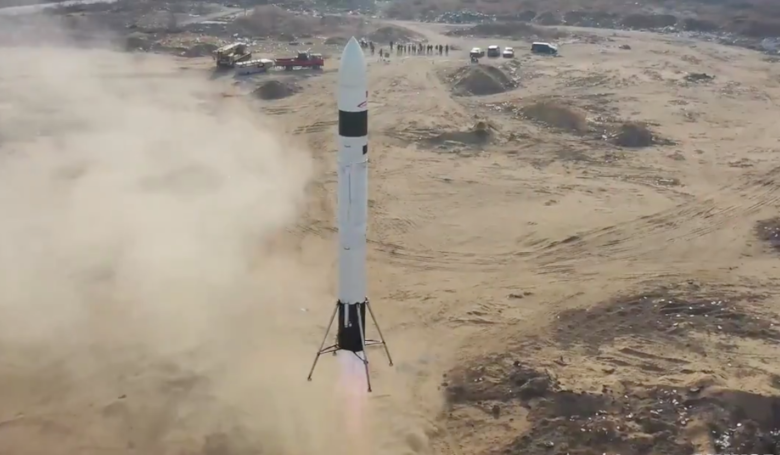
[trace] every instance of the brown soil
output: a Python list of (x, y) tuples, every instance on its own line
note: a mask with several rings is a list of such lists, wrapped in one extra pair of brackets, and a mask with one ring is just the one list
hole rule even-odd
[(453, 72), (447, 77), (447, 81), (451, 86), (454, 93), (463, 96), (478, 96), (491, 95), (505, 92), (514, 89), (517, 84), (498, 68), (487, 65), (478, 64), (463, 67)]

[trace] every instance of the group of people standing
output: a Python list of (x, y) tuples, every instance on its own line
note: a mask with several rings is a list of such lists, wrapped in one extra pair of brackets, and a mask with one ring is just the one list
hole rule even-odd
[[(389, 44), (389, 50), (381, 48), (379, 50), (379, 58), (388, 58), (394, 52), (398, 55), (449, 55), (450, 45), (414, 43), (395, 43), (391, 41)], [(375, 43), (361, 39), (360, 44), (363, 49), (370, 49), (371, 55), (375, 54), (376, 48)]]
[(432, 55), (436, 54), (441, 55), (448, 55), (449, 51), (449, 45), (414, 43), (398, 44), (391, 41), (389, 44), (391, 52), (395, 51), (397, 55), (401, 55), (405, 54), (410, 55)]

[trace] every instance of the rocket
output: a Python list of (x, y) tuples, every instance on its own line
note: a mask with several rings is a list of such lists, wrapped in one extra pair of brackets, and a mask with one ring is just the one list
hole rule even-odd
[[(341, 351), (351, 352), (364, 364), (369, 393), (371, 386), (366, 346), (383, 345), (389, 364), (393, 365), (389, 350), (368, 300), (366, 263), (368, 212), (368, 86), (367, 69), (363, 51), (356, 39), (352, 36), (342, 53), (338, 76), (338, 154), (337, 158), (338, 174), (338, 299), (321, 345), (307, 378), (311, 381), (318, 359), (322, 354)], [(366, 313), (370, 315), (379, 336), (378, 340), (366, 339)], [(336, 319), (337, 329), (335, 344), (325, 347), (328, 335)]]

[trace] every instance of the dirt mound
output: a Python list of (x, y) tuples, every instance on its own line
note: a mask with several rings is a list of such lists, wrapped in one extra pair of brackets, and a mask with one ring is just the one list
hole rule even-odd
[(585, 114), (578, 109), (561, 103), (556, 101), (543, 101), (525, 107), (520, 110), (527, 119), (541, 123), (554, 128), (580, 133), (584, 133), (588, 131), (588, 122)]
[(659, 144), (665, 144), (669, 142), (655, 136), (648, 126), (642, 123), (634, 122), (629, 122), (621, 125), (613, 137), (613, 143), (621, 147), (634, 148), (639, 148), (648, 147)]
[(692, 82), (696, 83), (701, 82), (709, 82), (714, 80), (715, 76), (705, 73), (688, 73), (684, 79), (689, 82)]
[(348, 42), (348, 38), (343, 36), (332, 36), (324, 40), (323, 44), (326, 45), (331, 45), (344, 46)]
[(367, 39), (374, 42), (379, 43), (400, 42), (404, 42), (420, 40), (422, 37), (421, 35), (405, 28), (394, 26), (384, 26), (367, 35)]
[(491, 95), (505, 92), (516, 88), (516, 83), (497, 67), (479, 64), (463, 67), (451, 73), (447, 80), (455, 94), (463, 96), (480, 96)]
[(297, 85), (289, 82), (284, 82), (276, 80), (263, 82), (253, 93), (253, 95), (258, 98), (265, 100), (276, 100), (286, 98), (297, 93), (301, 89)]
[(498, 22), (496, 23), (484, 23), (461, 29), (454, 30), (447, 33), (447, 35), (454, 36), (504, 37), (509, 37), (517, 39), (523, 38), (536, 39), (555, 39), (567, 36), (565, 32), (553, 29), (548, 29), (532, 25), (525, 22)]

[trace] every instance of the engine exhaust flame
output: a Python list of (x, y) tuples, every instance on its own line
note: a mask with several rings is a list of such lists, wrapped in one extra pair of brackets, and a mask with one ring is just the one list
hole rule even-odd
[(365, 438), (367, 418), (367, 380), (363, 360), (364, 352), (355, 353), (347, 351), (339, 351), (337, 355), (341, 368), (341, 393), (344, 398), (345, 426), (350, 440), (359, 445), (356, 450), (362, 451), (366, 442)]

